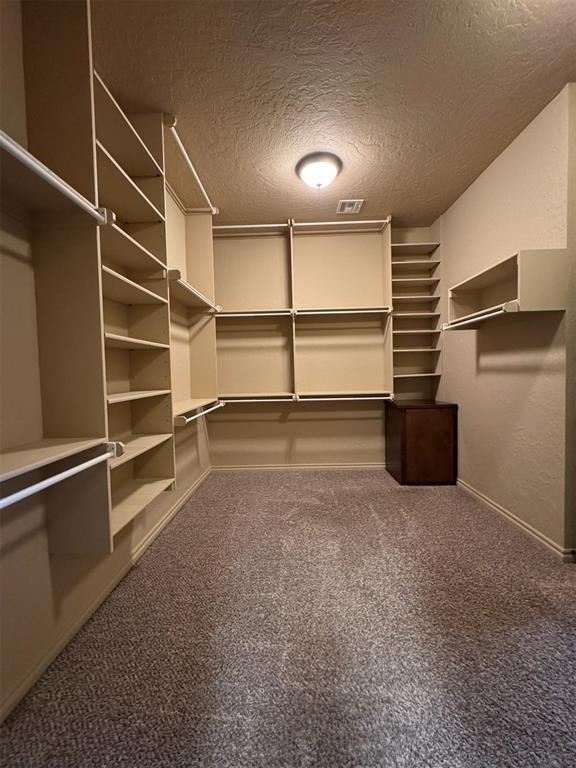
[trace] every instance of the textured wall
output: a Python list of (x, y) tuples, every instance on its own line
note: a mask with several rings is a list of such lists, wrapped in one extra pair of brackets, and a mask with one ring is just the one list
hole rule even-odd
[[(154, 108), (178, 115), (178, 129), (215, 203), (223, 211), (216, 223), (283, 220), (290, 215), (305, 221), (333, 216), (340, 197), (365, 197), (364, 217), (393, 213), (396, 224), (428, 225), (443, 212), (567, 82), (576, 79), (576, 3), (572, 0), (287, 0), (191, 0), (184, 2), (93, 2), (95, 64), (118, 98), (136, 109)], [(308, 189), (295, 177), (294, 166), (302, 155), (324, 147), (340, 154), (345, 170), (330, 188), (321, 192)]]
[[(565, 543), (565, 421), (566, 413), (565, 316), (561, 313), (536, 313), (498, 318), (483, 324), (481, 330), (446, 333), (444, 340), (444, 372), (440, 393), (441, 399), (456, 401), (460, 406), (460, 478), (562, 547)], [(565, 88), (489, 167), (437, 222), (442, 244), (444, 295), (448, 287), (522, 248), (563, 248), (567, 246), (568, 217), (568, 129), (569, 87)]]

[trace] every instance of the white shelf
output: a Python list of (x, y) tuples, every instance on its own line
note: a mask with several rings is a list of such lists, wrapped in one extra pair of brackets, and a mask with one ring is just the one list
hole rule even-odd
[(132, 460), (146, 452), (165, 442), (173, 437), (172, 433), (148, 435), (133, 435), (128, 438), (124, 438), (120, 440), (124, 446), (124, 453), (116, 459), (112, 459), (109, 463), (110, 469), (114, 469)]
[(94, 89), (96, 132), (96, 136), (109, 151), (129, 176), (143, 177), (162, 176), (162, 170), (123, 111), (110, 92), (98, 74), (94, 71)]
[(105, 298), (124, 304), (133, 305), (167, 304), (168, 300), (164, 298), (118, 273), (106, 266), (102, 266), (103, 294)]
[(161, 390), (135, 390), (116, 393), (111, 393), (107, 394), (107, 404), (112, 404), (125, 402), (147, 398), (156, 397), (170, 394), (171, 390), (167, 389), (163, 389)]
[(133, 271), (154, 271), (166, 269), (165, 265), (155, 256), (141, 245), (122, 229), (115, 224), (100, 228), (101, 247), (103, 259), (113, 262)]
[(111, 333), (105, 333), (105, 345), (107, 348), (131, 350), (169, 349), (169, 345), (167, 344), (143, 340)]
[(438, 348), (430, 348), (426, 347), (412, 348), (394, 348), (393, 351), (394, 354), (401, 353), (440, 353), (441, 350)]
[(112, 534), (115, 535), (143, 511), (154, 499), (174, 482), (173, 478), (152, 478), (148, 479), (134, 479), (121, 486), (112, 496), (112, 509), (111, 516)]
[(105, 446), (106, 438), (49, 438), (5, 449), (0, 452), (0, 482), (2, 482), (82, 452), (99, 445)]
[(407, 374), (394, 374), (394, 378), (401, 378), (405, 379), (410, 378), (424, 378), (439, 377), (442, 375), (439, 373), (411, 373)]
[(183, 279), (179, 270), (168, 270), (170, 293), (173, 298), (186, 306), (197, 307), (219, 311), (219, 307), (191, 285)]
[(112, 210), (120, 220), (126, 223), (148, 223), (164, 221), (164, 216), (143, 193), (135, 183), (125, 172), (101, 143), (96, 141), (98, 184), (100, 204)]
[(210, 398), (196, 398), (175, 402), (173, 406), (173, 416), (180, 416), (198, 409), (215, 403), (218, 401), (218, 397), (212, 397)]
[(391, 247), (392, 255), (431, 255), (439, 247), (440, 243), (436, 242), (429, 243), (392, 243)]

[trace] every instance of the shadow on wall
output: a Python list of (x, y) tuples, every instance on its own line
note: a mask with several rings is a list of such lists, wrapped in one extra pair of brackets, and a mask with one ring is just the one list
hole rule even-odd
[(533, 312), (507, 315), (484, 323), (476, 333), (476, 373), (500, 373), (504, 374), (537, 373), (545, 369), (549, 373), (563, 373), (564, 369), (565, 351), (564, 313), (556, 312)]

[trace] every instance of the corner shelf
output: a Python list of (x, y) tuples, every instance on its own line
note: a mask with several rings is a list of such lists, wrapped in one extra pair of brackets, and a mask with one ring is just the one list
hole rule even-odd
[(443, 330), (455, 330), (461, 327), (472, 328), (488, 319), (510, 313), (538, 311), (565, 311), (569, 297), (569, 277), (570, 264), (567, 249), (521, 250), (449, 289), (449, 322), (443, 325)]
[(61, 460), (95, 447), (106, 443), (106, 437), (98, 438), (49, 438), (3, 449), (0, 453), (0, 482), (2, 482)]
[(168, 273), (170, 293), (173, 298), (186, 306), (190, 307), (208, 309), (218, 313), (221, 309), (214, 303), (182, 278), (180, 270), (175, 270), (169, 269)]
[(124, 304), (135, 305), (168, 304), (168, 300), (164, 298), (106, 266), (102, 266), (103, 294), (105, 298)]

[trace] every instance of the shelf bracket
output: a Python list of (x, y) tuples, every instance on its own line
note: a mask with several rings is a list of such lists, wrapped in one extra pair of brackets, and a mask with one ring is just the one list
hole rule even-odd
[(124, 454), (125, 450), (125, 443), (118, 441), (110, 442), (105, 444), (106, 452), (110, 454), (110, 459), (118, 458)]
[(103, 219), (98, 221), (98, 226), (109, 226), (113, 225), (116, 221), (116, 214), (111, 210), (104, 207), (97, 208), (97, 210), (100, 215)]

